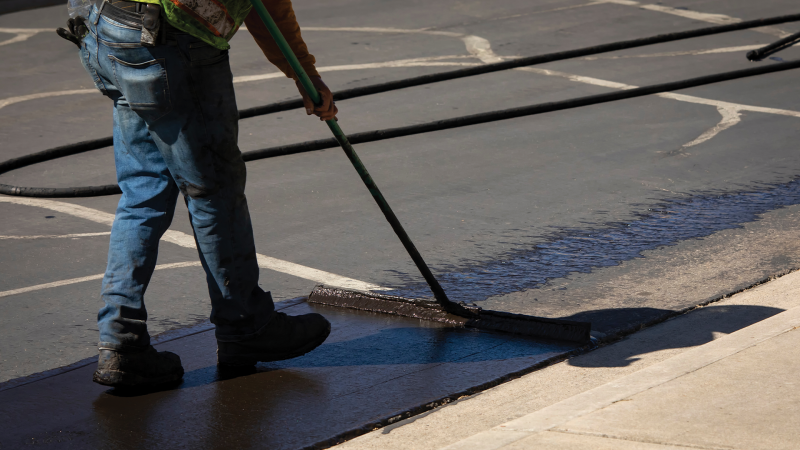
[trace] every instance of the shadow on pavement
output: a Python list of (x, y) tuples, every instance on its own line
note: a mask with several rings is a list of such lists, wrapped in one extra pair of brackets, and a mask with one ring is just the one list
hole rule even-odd
[[(658, 332), (656, 338), (638, 337), (634, 353), (623, 355), (612, 353), (594, 354), (579, 358), (569, 360), (569, 364), (581, 367), (624, 367), (640, 359), (635, 356), (667, 349), (692, 347), (702, 345), (714, 340), (714, 333), (729, 334), (763, 320), (784, 311), (783, 309), (770, 307), (746, 305), (715, 305), (694, 310), (679, 323), (668, 321), (660, 325), (663, 329)], [(618, 309), (587, 311), (567, 317), (571, 320), (591, 321), (595, 323), (613, 324), (617, 326), (642, 324), (674, 313), (673, 311), (650, 308), (622, 308)], [(686, 326), (686, 320), (692, 321), (690, 326)]]

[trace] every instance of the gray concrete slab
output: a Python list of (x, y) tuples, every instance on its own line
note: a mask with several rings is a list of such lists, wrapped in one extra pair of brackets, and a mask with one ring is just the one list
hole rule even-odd
[(596, 433), (623, 440), (672, 444), (678, 446), (697, 446), (709, 448), (762, 449), (795, 449), (800, 432), (798, 428), (798, 391), (796, 387), (797, 357), (793, 350), (800, 342), (800, 331), (794, 330), (747, 349), (710, 366), (612, 405), (600, 412), (571, 422), (562, 427), (576, 434)]
[[(706, 307), (649, 328), (592, 352), (574, 357), (473, 396), (359, 437), (337, 447), (343, 450), (439, 449), (538, 448), (570, 449), (619, 448), (762, 448), (757, 439), (763, 439), (763, 448), (792, 446), (796, 439), (788, 435), (796, 429), (792, 423), (775, 433), (777, 439), (771, 440), (770, 425), (760, 426), (772, 419), (776, 425), (797, 416), (796, 408), (781, 406), (784, 397), (790, 400), (793, 378), (784, 372), (795, 366), (791, 343), (767, 343), (770, 348), (780, 347), (784, 355), (775, 355), (757, 347), (736, 354), (715, 364), (704, 348), (742, 350), (760, 338), (772, 336), (785, 328), (784, 311), (793, 311), (796, 321), (800, 284), (800, 273), (795, 272)], [(645, 373), (669, 375), (660, 396), (650, 391), (614, 398), (622, 401), (609, 404), (600, 397), (617, 389), (636, 389), (649, 384)], [(642, 433), (623, 435), (610, 428), (574, 428), (570, 416), (585, 424), (594, 416), (616, 422), (618, 428), (641, 429)], [(695, 373), (674, 378), (679, 357), (689, 367), (701, 367)], [(709, 440), (727, 433), (730, 437), (747, 435), (736, 443)], [(735, 416), (748, 417), (751, 406), (762, 414), (758, 419), (745, 423)], [(605, 411), (628, 411), (641, 408), (642, 415), (622, 415)], [(649, 396), (649, 402), (630, 403), (640, 395)], [(538, 430), (545, 423), (553, 425), (548, 431)], [(525, 426), (518, 426), (520, 418), (527, 421)], [(752, 329), (761, 329), (762, 334), (752, 334)]]

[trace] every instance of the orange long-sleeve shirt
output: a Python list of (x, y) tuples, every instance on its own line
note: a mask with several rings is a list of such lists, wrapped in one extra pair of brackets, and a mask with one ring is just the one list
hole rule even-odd
[[(311, 76), (320, 76), (315, 67), (315, 57), (310, 53), (301, 35), (301, 31), (292, 7), (291, 0), (261, 0), (297, 57), (305, 71)], [(268, 60), (282, 71), (287, 77), (296, 79), (294, 72), (280, 50), (264, 24), (253, 8), (245, 19), (247, 29), (255, 40)]]

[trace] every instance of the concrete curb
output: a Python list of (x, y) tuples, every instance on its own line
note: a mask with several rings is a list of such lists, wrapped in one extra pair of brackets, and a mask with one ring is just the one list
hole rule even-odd
[(63, 5), (65, 10), (65, 16), (66, 14), (66, 0), (0, 0), (0, 15), (26, 10), (59, 5)]
[(442, 450), (494, 450), (541, 432), (551, 429), (575, 419), (592, 413), (619, 401), (696, 371), (796, 328), (800, 326), (800, 306), (789, 310), (716, 340), (596, 388), (569, 398), (540, 410), (462, 440), (446, 447)]

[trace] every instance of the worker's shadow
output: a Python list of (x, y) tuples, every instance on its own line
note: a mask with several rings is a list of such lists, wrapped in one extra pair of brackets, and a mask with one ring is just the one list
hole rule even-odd
[[(713, 340), (716, 334), (729, 334), (784, 311), (778, 308), (746, 305), (717, 305), (697, 309), (687, 314), (665, 322), (636, 336), (636, 341), (623, 345), (615, 345), (569, 360), (570, 365), (582, 367), (625, 367), (641, 358), (637, 356), (668, 349), (692, 347), (702, 345)], [(634, 328), (639, 324), (643, 324), (672, 315), (673, 311), (651, 308), (622, 308), (618, 309), (594, 310), (576, 314), (564, 319), (593, 322), (593, 330), (605, 331), (613, 335), (616, 331)]]
[[(413, 366), (440, 365), (471, 365), (470, 370), (488, 371), (498, 376), (524, 369), (548, 357), (567, 352), (580, 346), (576, 343), (550, 341), (476, 330), (435, 326), (409, 326), (408, 321), (396, 322), (383, 316), (366, 313), (328, 311), (335, 328), (344, 329), (351, 338), (339, 339), (333, 334), (331, 340), (305, 356), (285, 361), (258, 365), (254, 370), (228, 370), (212, 365), (187, 372), (180, 386), (165, 388), (182, 391), (256, 375), (262, 379), (270, 371), (281, 372), (294, 369), (312, 369), (341, 368), (331, 372), (359, 378), (379, 378), (404, 371)], [(711, 341), (716, 333), (729, 334), (780, 312), (779, 308), (739, 305), (703, 307), (677, 320), (667, 321), (639, 336), (636, 346), (614, 346), (569, 360), (570, 364), (585, 367), (625, 367), (637, 360), (639, 355), (665, 349), (697, 346)], [(582, 312), (564, 319), (593, 322), (593, 330), (604, 330), (609, 333), (665, 318), (674, 312), (652, 308), (622, 308)], [(113, 390), (108, 395), (123, 396), (137, 396), (153, 392), (127, 392)], [(618, 351), (608, 351), (614, 348), (625, 349)]]

